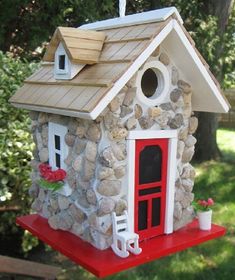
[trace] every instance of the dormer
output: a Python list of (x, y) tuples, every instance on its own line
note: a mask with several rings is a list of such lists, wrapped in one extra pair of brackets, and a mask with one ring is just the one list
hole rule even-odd
[(42, 61), (49, 62), (54, 62), (54, 78), (59, 80), (63, 79), (70, 80), (75, 76), (82, 70), (85, 65), (90, 65), (95, 64), (99, 61), (99, 57), (102, 49), (105, 37), (105, 34), (102, 32), (87, 30), (81, 30), (77, 28), (65, 27), (58, 27), (55, 32), (51, 40)]

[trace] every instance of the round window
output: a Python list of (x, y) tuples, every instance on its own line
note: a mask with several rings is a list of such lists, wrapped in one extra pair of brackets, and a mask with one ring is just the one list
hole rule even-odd
[(167, 69), (161, 62), (157, 61), (152, 61), (150, 62), (145, 64), (145, 66), (138, 72), (137, 79), (137, 95), (142, 102), (149, 106), (155, 106), (162, 102), (163, 102), (169, 89), (169, 85), (170, 83), (169, 78), (169, 74)]

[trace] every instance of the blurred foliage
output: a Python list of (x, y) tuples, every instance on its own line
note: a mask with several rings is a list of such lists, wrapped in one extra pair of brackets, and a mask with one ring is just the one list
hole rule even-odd
[[(5, 207), (18, 209), (22, 214), (27, 212), (30, 204), (27, 190), (30, 184), (30, 170), (29, 163), (31, 159), (33, 145), (30, 133), (28, 129), (29, 123), (27, 113), (22, 110), (16, 109), (8, 102), (9, 99), (18, 88), (22, 85), (22, 81), (33, 72), (37, 65), (34, 63), (29, 64), (28, 62), (13, 58), (10, 54), (4, 54), (0, 51), (0, 207)], [(18, 233), (18, 229), (15, 225), (15, 218), (17, 211), (6, 211), (1, 214), (0, 232), (2, 236), (6, 235), (7, 236)]]

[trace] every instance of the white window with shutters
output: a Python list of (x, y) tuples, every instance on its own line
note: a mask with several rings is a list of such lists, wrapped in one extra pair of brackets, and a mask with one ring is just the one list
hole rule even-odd
[[(48, 129), (48, 139), (49, 161), (49, 165), (53, 168), (51, 169), (55, 170), (59, 168), (63, 169), (67, 172), (67, 166), (64, 161), (68, 155), (68, 147), (65, 142), (65, 136), (67, 132), (67, 127), (62, 125), (51, 122), (49, 122)], [(71, 194), (71, 190), (67, 183), (65, 181), (65, 185), (58, 192), (62, 194), (67, 196)]]

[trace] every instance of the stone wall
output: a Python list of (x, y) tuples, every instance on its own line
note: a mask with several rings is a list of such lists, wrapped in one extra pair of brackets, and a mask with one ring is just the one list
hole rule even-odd
[[(67, 230), (79, 236), (101, 250), (110, 246), (112, 239), (111, 213), (115, 211), (119, 215), (127, 208), (126, 186), (128, 167), (126, 138), (128, 131), (136, 129), (147, 130), (177, 129), (179, 134), (177, 154), (177, 168), (174, 219), (174, 230), (178, 229), (191, 220), (192, 216), (192, 209), (190, 205), (194, 197), (192, 192), (195, 173), (193, 168), (189, 163), (194, 153), (194, 145), (197, 141), (192, 135), (197, 127), (197, 118), (192, 116), (191, 101), (192, 91), (191, 86), (179, 78), (180, 74), (164, 51), (158, 49), (149, 60), (159, 60), (165, 64), (170, 73), (172, 86), (169, 95), (164, 103), (156, 107), (148, 107), (137, 100), (136, 95), (136, 75), (130, 80), (99, 117), (94, 121), (85, 120), (43, 113), (31, 112), (33, 138), (36, 144), (34, 154), (32, 178), (33, 184), (29, 191), (30, 195), (35, 198), (31, 208), (47, 218), (50, 226), (55, 229)], [(68, 132), (64, 138), (69, 148), (69, 154), (65, 161), (67, 168), (67, 182), (72, 191), (71, 196), (65, 196), (57, 192), (53, 192), (40, 188), (37, 182), (39, 178), (38, 168), (39, 162), (48, 162), (48, 121), (68, 126)]]

